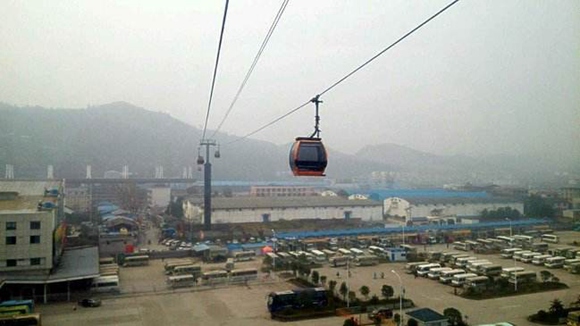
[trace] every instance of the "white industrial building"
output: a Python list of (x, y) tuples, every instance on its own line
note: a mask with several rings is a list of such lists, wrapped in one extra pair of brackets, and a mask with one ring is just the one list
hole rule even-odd
[(162, 186), (155, 186), (147, 189), (147, 202), (149, 207), (161, 207), (165, 208), (169, 205), (171, 198), (171, 191), (170, 187)]
[[(347, 219), (356, 218), (366, 221), (382, 221), (382, 202), (367, 200), (350, 200), (339, 197), (328, 197), (315, 196), (311, 197), (274, 197), (270, 198), (260, 197), (246, 197), (212, 198), (212, 224), (232, 223), (265, 222), (284, 220), (313, 219)], [(185, 219), (191, 219), (193, 223), (203, 223), (203, 214), (202, 201), (198, 198), (183, 200), (183, 206)]]
[(496, 210), (503, 207), (509, 207), (518, 211), (524, 215), (524, 202), (513, 199), (485, 197), (481, 198), (460, 198), (456, 197), (444, 198), (413, 198), (405, 199), (397, 197), (391, 197), (384, 200), (384, 213), (386, 216), (403, 217), (408, 221), (430, 217), (473, 217), (480, 216), (483, 209), (492, 210)]

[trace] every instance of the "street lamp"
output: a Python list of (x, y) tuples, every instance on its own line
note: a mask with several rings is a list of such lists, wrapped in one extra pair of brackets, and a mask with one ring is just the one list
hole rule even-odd
[(509, 221), (510, 229), (510, 237), (512, 237), (512, 222), (510, 218), (506, 218), (507, 221)]
[(399, 321), (399, 325), (404, 325), (403, 320), (403, 307), (402, 302), (404, 290), (402, 280), (398, 273), (394, 270), (391, 270), (391, 272), (395, 274), (397, 277), (400, 283), (400, 308), (399, 306), (400, 313), (399, 311), (400, 316)]
[(272, 260), (273, 264), (272, 262), (273, 275), (275, 275), (275, 266), (276, 260), (275, 256), (276, 250), (276, 241), (277, 243), (276, 233), (274, 229), (271, 229), (273, 236), (271, 240), (272, 240), (273, 244), (273, 248), (274, 254)]

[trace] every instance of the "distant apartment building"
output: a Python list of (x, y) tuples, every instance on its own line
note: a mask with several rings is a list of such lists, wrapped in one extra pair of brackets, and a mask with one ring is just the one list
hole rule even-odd
[(147, 203), (149, 207), (167, 207), (171, 199), (171, 188), (163, 186), (155, 186), (147, 189)]
[(567, 201), (570, 205), (571, 210), (572, 209), (580, 209), (580, 187), (565, 187), (567, 188), (562, 188), (562, 198)]
[[(212, 224), (259, 222), (268, 222), (284, 220), (315, 219), (347, 219), (356, 218), (366, 221), (382, 221), (382, 202), (367, 200), (350, 200), (339, 197), (332, 197), (313, 196), (309, 197), (281, 197), (271, 198), (249, 197), (216, 198), (212, 199)], [(190, 219), (195, 223), (201, 224), (203, 219), (203, 210), (202, 203), (198, 197), (193, 199), (184, 199), (183, 204), (185, 218)]]
[(91, 198), (89, 188), (87, 185), (79, 185), (81, 186), (70, 188), (72, 187), (67, 187), (65, 201), (65, 205), (75, 211), (82, 212), (89, 212), (91, 205)]
[(250, 195), (256, 197), (296, 197), (313, 196), (318, 195), (313, 187), (301, 186), (252, 186), (250, 190)]

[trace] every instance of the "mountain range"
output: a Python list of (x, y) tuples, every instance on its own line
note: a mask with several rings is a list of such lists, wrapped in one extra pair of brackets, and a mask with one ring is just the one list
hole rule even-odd
[[(193, 178), (201, 179), (203, 175), (196, 167), (201, 131), (164, 113), (149, 111), (124, 102), (119, 102), (79, 109), (59, 109), (36, 107), (19, 107), (0, 102), (0, 165), (13, 164), (16, 178), (41, 178), (46, 176), (47, 165), (53, 165), (55, 178), (84, 178), (86, 165), (91, 165), (93, 177), (102, 177), (105, 171), (113, 170), (120, 171), (126, 164), (132, 174), (143, 177), (153, 177), (157, 166), (163, 166), (164, 177), (181, 177), (184, 167), (193, 167)], [(346, 154), (330, 149), (327, 176), (335, 180), (355, 180), (381, 186), (439, 186), (445, 183), (498, 183), (527, 184), (531, 182), (554, 182), (554, 172), (573, 169), (562, 175), (579, 174), (574, 165), (538, 157), (521, 157), (506, 155), (478, 157), (434, 155), (393, 144), (382, 144), (365, 147), (353, 155)], [(291, 144), (280, 146), (264, 141), (249, 139), (233, 142), (240, 139), (231, 135), (218, 133), (221, 158), (211, 158), (214, 180), (273, 181), (292, 180), (288, 165), (288, 151)]]

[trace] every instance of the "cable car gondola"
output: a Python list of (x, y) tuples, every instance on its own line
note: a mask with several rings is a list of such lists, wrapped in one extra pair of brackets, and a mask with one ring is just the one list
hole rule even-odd
[(296, 176), (326, 176), (324, 174), (327, 164), (327, 153), (323, 144), (320, 138), (298, 137), (291, 148), (289, 161), (292, 172)]
[(318, 104), (321, 102), (318, 95), (310, 101), (316, 104), (315, 131), (310, 137), (297, 137), (290, 151), (289, 158), (289, 162), (292, 173), (296, 176), (325, 176), (324, 173), (328, 163), (326, 150), (319, 136), (320, 131), (318, 127), (319, 121), (320, 119), (318, 113)]

